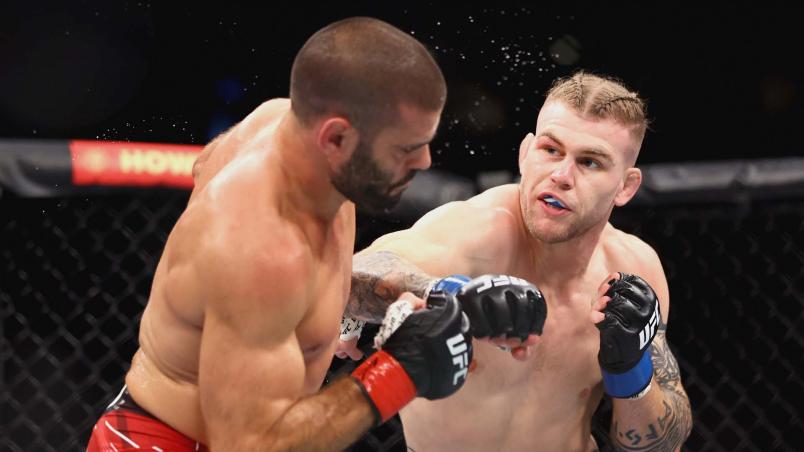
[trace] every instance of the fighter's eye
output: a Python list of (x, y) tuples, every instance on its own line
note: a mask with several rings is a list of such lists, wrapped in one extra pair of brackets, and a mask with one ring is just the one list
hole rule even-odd
[(583, 166), (590, 169), (597, 169), (602, 167), (600, 163), (597, 160), (589, 158), (584, 158), (580, 159), (579, 163)]

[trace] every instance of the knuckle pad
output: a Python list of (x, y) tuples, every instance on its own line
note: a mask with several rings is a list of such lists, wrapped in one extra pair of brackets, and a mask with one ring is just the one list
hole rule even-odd
[(497, 322), (496, 313), (494, 307), (494, 301), (488, 296), (484, 296), (482, 299), (483, 312), (487, 320), (489, 334), (494, 335), (498, 329)]

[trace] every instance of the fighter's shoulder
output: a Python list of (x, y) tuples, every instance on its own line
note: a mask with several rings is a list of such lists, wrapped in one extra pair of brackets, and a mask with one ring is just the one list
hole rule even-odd
[(243, 128), (252, 131), (272, 122), (280, 116), (290, 108), (290, 100), (285, 98), (276, 98), (265, 101), (257, 107), (240, 122)]
[(660, 259), (654, 248), (635, 235), (627, 233), (616, 228), (609, 223), (604, 230), (605, 237), (604, 246), (607, 257), (613, 263), (616, 268), (621, 269), (626, 272), (640, 274), (646, 271), (654, 271), (661, 268)]
[(194, 243), (185, 243), (191, 247), (190, 254), (200, 277), (205, 279), (205, 283), (229, 290), (259, 291), (271, 287), (275, 290), (304, 284), (306, 275), (311, 271), (311, 260), (309, 248), (295, 225), (277, 215), (262, 215), (260, 222), (248, 221), (249, 215), (236, 216), (205, 205), (188, 220), (201, 224), (195, 227)]
[(616, 271), (638, 275), (648, 282), (655, 292), (660, 302), (663, 321), (668, 322), (669, 306), (669, 289), (667, 279), (658, 254), (651, 246), (636, 236), (616, 229), (609, 224), (604, 232), (606, 236), (607, 259), (609, 264), (609, 271)]
[(513, 207), (519, 208), (519, 191), (517, 184), (507, 184), (490, 188), (470, 198), (467, 202), (479, 208), (492, 208), (508, 210)]
[(256, 137), (264, 135), (265, 128), (275, 122), (286, 112), (290, 109), (290, 100), (283, 98), (276, 98), (264, 102), (256, 108), (234, 127), (234, 136), (237, 142), (241, 142), (254, 139)]
[(517, 213), (512, 208), (512, 199), (516, 200), (516, 186), (502, 186), (487, 190), (467, 200), (449, 202), (434, 210), (422, 217), (417, 224), (426, 225), (433, 223), (439, 223), (451, 228), (459, 225), (463, 229), (471, 229), (472, 233), (476, 235), (485, 231), (500, 230), (505, 227), (516, 226)]
[(260, 105), (247, 117), (272, 117), (283, 112), (288, 110), (290, 107), (290, 99), (286, 98), (275, 98), (265, 101)]

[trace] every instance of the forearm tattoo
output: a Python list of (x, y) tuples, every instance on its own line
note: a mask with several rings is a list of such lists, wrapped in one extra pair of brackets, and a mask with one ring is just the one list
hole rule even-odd
[(424, 297), (426, 291), (434, 278), (393, 253), (384, 251), (363, 255), (354, 256), (353, 264), (351, 289), (348, 303), (346, 309), (346, 315), (374, 323), (382, 323), (387, 307), (396, 300), (403, 292), (408, 291), (420, 297)]
[(625, 451), (671, 451), (679, 449), (690, 433), (692, 425), (691, 409), (688, 397), (681, 383), (679, 366), (666, 340), (666, 324), (661, 323), (650, 349), (654, 370), (654, 384), (658, 385), (664, 396), (662, 414), (654, 419), (650, 419), (648, 423), (638, 428), (632, 425), (626, 427), (618, 425), (615, 421), (612, 427), (616, 448)]

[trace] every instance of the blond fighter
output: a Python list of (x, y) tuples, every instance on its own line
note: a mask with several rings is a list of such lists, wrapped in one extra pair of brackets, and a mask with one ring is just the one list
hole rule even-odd
[[(493, 327), (494, 340), (475, 342), (476, 367), (463, 390), (452, 398), (436, 401), (417, 400), (400, 412), (408, 446), (414, 451), (588, 451), (598, 449), (591, 432), (591, 418), (605, 391), (613, 400), (613, 416), (610, 437), (617, 450), (678, 450), (689, 434), (692, 422), (689, 401), (681, 382), (678, 365), (666, 342), (669, 303), (668, 285), (657, 252), (638, 238), (618, 230), (607, 222), (613, 208), (628, 203), (641, 184), (641, 171), (634, 166), (647, 126), (644, 101), (615, 80), (580, 72), (553, 85), (539, 114), (535, 134), (527, 134), (519, 150), (520, 183), (493, 188), (469, 200), (446, 204), (425, 215), (412, 228), (386, 235), (355, 256), (350, 300), (345, 314), (376, 323), (388, 302), (404, 290), (426, 297), (427, 289), (449, 274), (507, 273), (534, 282), (546, 299), (548, 315), (540, 342), (513, 349), (515, 360), (497, 348), (498, 344), (518, 345)], [(337, 356), (359, 356), (353, 341), (342, 343)], [(514, 312), (483, 304), (479, 309), (498, 313), (497, 318), (516, 317)]]

